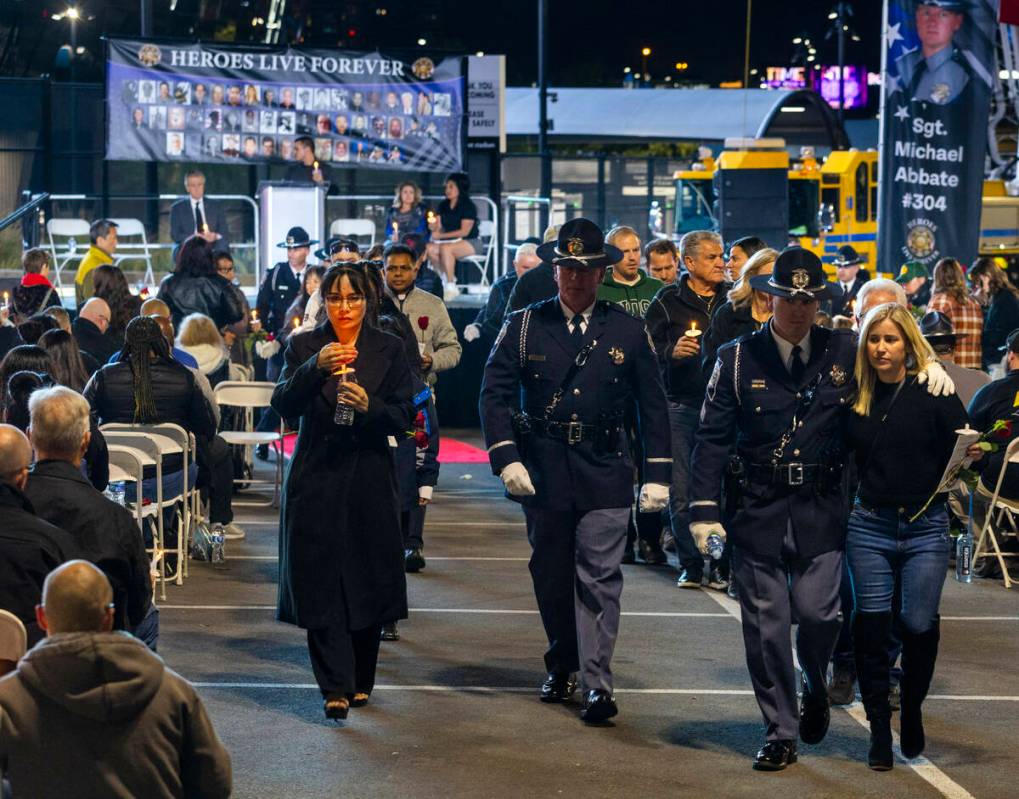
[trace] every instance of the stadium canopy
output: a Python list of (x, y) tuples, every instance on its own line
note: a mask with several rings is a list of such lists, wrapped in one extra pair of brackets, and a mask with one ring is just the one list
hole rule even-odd
[[(805, 90), (549, 88), (548, 114), (551, 124), (550, 136), (556, 140), (633, 142), (639, 140), (679, 140), (705, 144), (722, 143), (726, 138), (781, 137), (791, 146), (812, 146), (828, 150), (848, 148), (848, 140), (833, 111), (817, 93)], [(506, 94), (507, 135), (536, 136), (538, 132), (538, 89), (510, 87)]]

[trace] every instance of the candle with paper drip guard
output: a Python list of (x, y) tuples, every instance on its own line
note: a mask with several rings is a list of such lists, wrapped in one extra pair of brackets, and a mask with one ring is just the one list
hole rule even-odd
[(357, 383), (356, 376), (356, 369), (348, 367), (347, 363), (342, 363), (339, 370), (333, 373), (337, 380), (337, 402), (334, 417), (334, 423), (341, 426), (349, 426), (353, 424), (354, 416), (354, 408), (342, 400), (340, 389), (344, 383)]
[(292, 323), (293, 324), (293, 328), (296, 332), (300, 328), (301, 324), (301, 317), (295, 316)]
[(690, 324), (690, 328), (685, 331), (684, 334), (686, 337), (696, 338), (702, 335), (702, 331), (698, 329), (696, 320), (692, 320)]
[(257, 322), (259, 321), (258, 317), (258, 313), (257, 309), (252, 309), (251, 312), (251, 321), (253, 322)]

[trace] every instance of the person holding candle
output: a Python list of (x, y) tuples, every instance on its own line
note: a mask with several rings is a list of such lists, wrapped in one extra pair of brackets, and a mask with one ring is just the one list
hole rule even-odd
[[(328, 719), (345, 719), (350, 708), (366, 704), (373, 689), (382, 624), (407, 617), (406, 581), (393, 454), (387, 437), (406, 434), (413, 417), (413, 381), (401, 340), (375, 328), (378, 299), (362, 264), (342, 264), (329, 267), (320, 286), (326, 300), (327, 320), (313, 330), (293, 335), (287, 344), (284, 368), (272, 398), (273, 408), (284, 418), (300, 420), (298, 438), (285, 481), (281, 520), (277, 619), (307, 629), (309, 653)], [(352, 425), (344, 426), (335, 423), (338, 402), (353, 408)], [(356, 372), (357, 382), (344, 382), (338, 390), (338, 373), (345, 368)]]
[(445, 279), (444, 299), (448, 302), (460, 295), (456, 282), (455, 270), (457, 259), (482, 252), (477, 208), (469, 196), (470, 183), (468, 175), (462, 171), (448, 174), (444, 182), (445, 199), (441, 201), (435, 213), (429, 211), (426, 215), (427, 228), (431, 233), (431, 240), (427, 248), (429, 261)]
[(333, 178), (332, 169), (329, 164), (319, 162), (315, 155), (314, 140), (309, 136), (300, 136), (294, 140), (294, 152), (295, 162), (288, 167), (285, 178), (288, 181), (300, 183), (313, 183), (324, 187), (328, 190), (333, 191)]
[(421, 199), (422, 193), (420, 187), (412, 181), (404, 181), (397, 186), (396, 192), (393, 203), (387, 211), (385, 223), (385, 237), (387, 241), (400, 242), (402, 235), (413, 234), (420, 234), (427, 237), (428, 233), (428, 211)]
[[(704, 558), (697, 550), (689, 533), (689, 459), (707, 380), (701, 369), (702, 336), (715, 312), (724, 302), (729, 285), (724, 280), (725, 268), (723, 244), (719, 235), (710, 231), (692, 231), (680, 240), (680, 256), (684, 270), (676, 282), (664, 287), (652, 300), (646, 315), (647, 326), (656, 349), (668, 397), (673, 460), (670, 499), (670, 525), (676, 545), (680, 572), (677, 583), (679, 588), (698, 589), (704, 577)], [(714, 563), (708, 574), (709, 587), (719, 590), (728, 588), (725, 576)]]
[(313, 296), (317, 296), (321, 304), (321, 295), (318, 294), (322, 278), (326, 270), (326, 265), (307, 266), (304, 272), (301, 289), (287, 310), (286, 317), (290, 323), (281, 328), (278, 335), (281, 343), (285, 344), (287, 339), (294, 331), (302, 329), (303, 324), (309, 329), (317, 325), (319, 321), (314, 315), (306, 322), (306, 311)]
[(16, 324), (49, 307), (61, 305), (60, 295), (48, 278), (51, 265), (51, 254), (43, 248), (31, 248), (25, 252), (22, 258), (23, 275), (19, 284), (13, 288), (13, 299), (7, 291), (3, 291), (3, 305), (9, 309), (12, 319)]
[(195, 168), (186, 173), (184, 183), (187, 196), (175, 202), (170, 209), (170, 236), (175, 245), (175, 251), (192, 235), (199, 236), (209, 243), (215, 252), (229, 252), (230, 244), (225, 212), (219, 202), (208, 200), (205, 196), (206, 179), (203, 173)]

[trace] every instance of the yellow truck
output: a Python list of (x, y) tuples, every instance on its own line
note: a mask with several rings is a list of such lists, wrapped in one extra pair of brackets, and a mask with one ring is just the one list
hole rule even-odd
[[(802, 148), (799, 159), (791, 160), (785, 150), (773, 147), (759, 150), (758, 158), (747, 158), (747, 151), (723, 150), (717, 160), (704, 148), (700, 160), (689, 169), (674, 172), (676, 189), (674, 234), (677, 239), (690, 230), (717, 229), (715, 175), (719, 170), (758, 168), (765, 151), (769, 162), (784, 159), (788, 166), (789, 244), (798, 244), (818, 254), (827, 265), (834, 259), (839, 247), (848, 244), (861, 254), (873, 275), (876, 252), (877, 223), (878, 153), (874, 150), (833, 151), (822, 161), (815, 157), (811, 148)], [(984, 181), (979, 254), (1005, 257), (1019, 255), (1019, 197), (1009, 196), (1002, 180)], [(751, 220), (742, 220), (741, 227), (753, 227)]]

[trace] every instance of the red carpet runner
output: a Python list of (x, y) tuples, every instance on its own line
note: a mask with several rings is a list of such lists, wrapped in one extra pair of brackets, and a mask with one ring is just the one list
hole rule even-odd
[[(488, 463), (487, 453), (483, 450), (452, 438), (446, 437), (440, 437), (439, 463)], [(285, 455), (289, 458), (292, 454), (296, 443), (297, 435), (295, 433), (284, 436), (284, 449)]]

